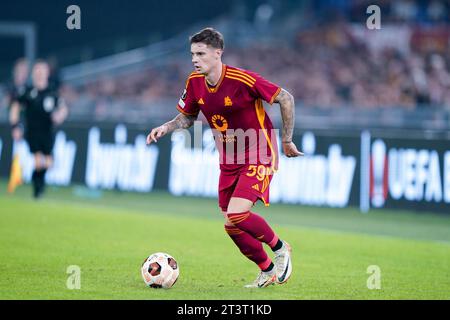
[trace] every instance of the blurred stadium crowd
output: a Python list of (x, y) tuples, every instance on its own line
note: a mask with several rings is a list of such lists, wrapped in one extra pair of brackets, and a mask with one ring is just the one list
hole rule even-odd
[[(391, 108), (414, 109), (432, 107), (450, 110), (450, 1), (422, 1), (418, 0), (378, 1), (382, 14), (382, 30), (368, 30), (365, 24), (368, 14), (363, 14), (371, 1), (360, 0), (351, 2), (343, 1), (334, 1), (331, 7), (329, 1), (319, 1), (312, 10), (309, 23), (302, 22), (301, 26), (296, 25), (290, 41), (280, 41), (281, 36), (264, 34), (260, 38), (243, 45), (226, 38), (225, 63), (257, 72), (291, 91), (295, 97), (299, 107), (326, 109), (344, 107), (352, 107), (362, 109)], [(71, 112), (100, 120), (106, 118), (122, 118), (126, 115), (130, 120), (148, 117), (148, 110), (153, 104), (169, 102), (173, 105), (183, 89), (186, 78), (191, 71), (187, 40), (185, 52), (166, 59), (163, 64), (148, 63), (136, 70), (118, 74), (103, 74), (80, 85), (63, 83), (60, 89), (68, 104), (77, 106)], [(377, 33), (390, 36), (371, 37)], [(274, 28), (278, 32), (284, 28)], [(59, 82), (55, 76), (55, 86)]]
[[(360, 108), (396, 107), (412, 108), (430, 105), (450, 108), (450, 52), (422, 52), (414, 49), (405, 53), (393, 48), (387, 47), (378, 52), (371, 51), (368, 46), (351, 36), (345, 24), (340, 26), (330, 25), (298, 33), (297, 42), (292, 46), (273, 44), (254, 44), (245, 48), (227, 48), (223, 58), (226, 63), (246, 69), (255, 70), (274, 82), (290, 90), (301, 105), (312, 107), (325, 107), (352, 106)], [(100, 110), (103, 104), (112, 99), (128, 99), (139, 103), (146, 104), (168, 97), (178, 97), (190, 69), (185, 68), (186, 62), (175, 60), (161, 68), (150, 68), (118, 77), (103, 77), (96, 81), (77, 88), (66, 87), (66, 94), (75, 99), (79, 99), (79, 95), (83, 93), (99, 102), (97, 106)], [(189, 61), (188, 52), (185, 59)]]

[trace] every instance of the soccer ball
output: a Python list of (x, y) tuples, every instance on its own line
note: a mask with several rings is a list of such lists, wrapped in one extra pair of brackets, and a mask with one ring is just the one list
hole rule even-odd
[(159, 252), (151, 255), (143, 262), (141, 269), (141, 273), (144, 281), (147, 286), (154, 288), (162, 288), (166, 289), (170, 288), (174, 285), (178, 278), (179, 274), (179, 268), (177, 263), (175, 259), (170, 255), (166, 253)]

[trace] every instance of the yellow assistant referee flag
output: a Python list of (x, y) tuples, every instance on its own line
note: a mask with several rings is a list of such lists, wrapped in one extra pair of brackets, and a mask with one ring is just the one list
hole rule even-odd
[(13, 193), (17, 187), (23, 183), (22, 178), (22, 170), (20, 165), (19, 156), (16, 154), (13, 158), (8, 186), (7, 189), (8, 193)]

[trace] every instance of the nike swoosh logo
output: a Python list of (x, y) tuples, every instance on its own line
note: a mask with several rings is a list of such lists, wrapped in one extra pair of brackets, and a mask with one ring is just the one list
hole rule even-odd
[(278, 278), (278, 281), (281, 282), (285, 279), (288, 269), (290, 262), (290, 258), (288, 258), (288, 263), (287, 261), (286, 267), (282, 276)]
[(267, 283), (273, 279), (274, 278), (266, 280), (263, 284), (257, 286), (261, 287), (260, 288), (264, 287)]

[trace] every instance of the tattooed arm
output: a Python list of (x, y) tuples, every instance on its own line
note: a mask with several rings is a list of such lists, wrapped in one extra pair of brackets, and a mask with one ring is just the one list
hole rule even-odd
[(192, 126), (197, 118), (197, 116), (187, 115), (180, 113), (175, 118), (168, 122), (158, 127), (153, 129), (147, 137), (147, 144), (151, 144), (153, 142), (157, 142), (157, 138), (158, 139), (171, 132), (177, 129), (186, 129)]
[(295, 105), (293, 96), (289, 92), (282, 88), (280, 92), (277, 96), (274, 101), (280, 105), (281, 116), (283, 125), (282, 126), (282, 143), (283, 151), (287, 157), (296, 157), (304, 154), (298, 151), (296, 145), (292, 142), (295, 120)]
[(275, 102), (280, 104), (280, 108), (282, 119), (283, 124), (282, 131), (282, 142), (291, 142), (292, 140), (294, 126), (295, 118), (295, 108), (294, 99), (292, 95), (287, 91), (285, 89), (281, 89), (280, 93), (277, 96), (274, 101)]

